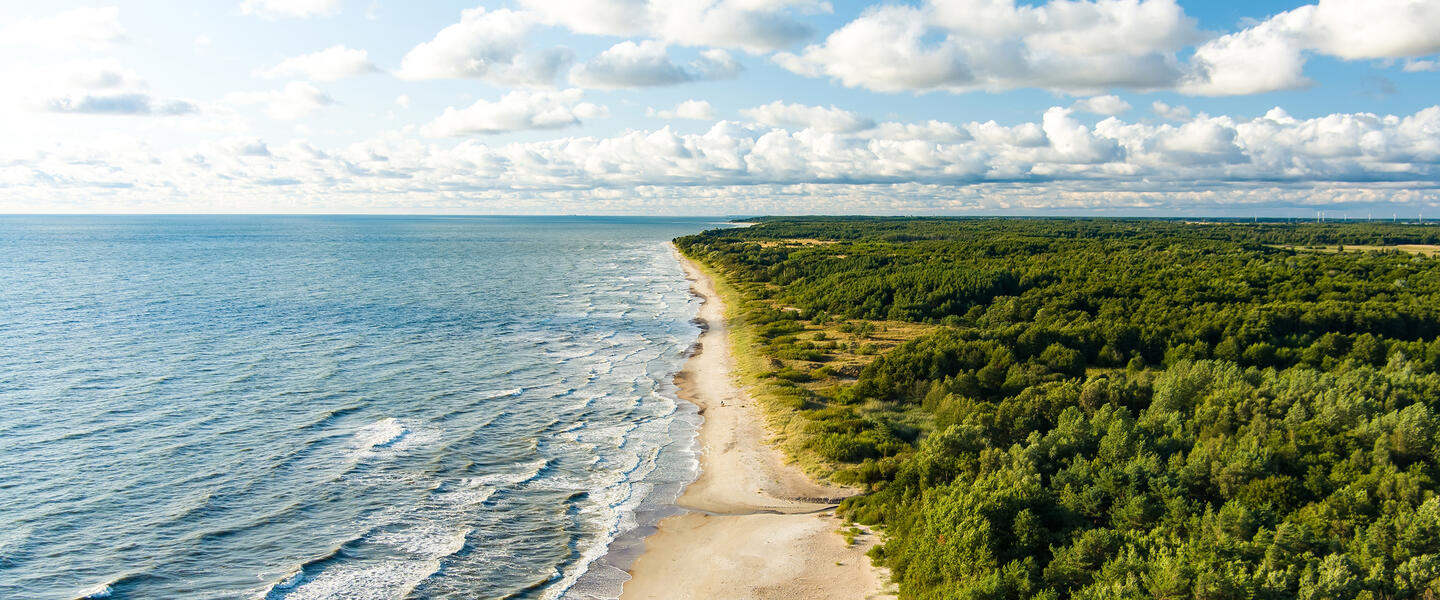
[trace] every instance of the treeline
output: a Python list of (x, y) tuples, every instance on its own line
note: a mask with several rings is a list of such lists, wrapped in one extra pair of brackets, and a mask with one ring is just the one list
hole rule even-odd
[[(748, 228), (713, 231), (676, 240), (682, 251), (721, 270), (758, 306), (747, 313), (775, 367), (771, 390), (805, 418), (803, 449), (842, 467), (835, 479), (866, 486), (870, 492), (843, 505), (848, 517), (883, 526), (888, 538), (875, 557), (891, 568), (906, 598), (1415, 598), (1440, 592), (1440, 448), (1435, 435), (1440, 405), (1440, 260), (1396, 251), (1329, 253), (1287, 250), (1278, 246), (1320, 244), (1381, 245), (1436, 243), (1437, 228), (1387, 224), (1188, 223), (1155, 220), (983, 219), (765, 219)], [(831, 361), (863, 352), (824, 333), (864, 330), (883, 320), (933, 324), (928, 333), (887, 351), (848, 375)]]
[[(898, 242), (963, 239), (972, 235), (999, 235), (1019, 233), (1048, 234), (1074, 238), (1113, 238), (1146, 239), (1156, 237), (1178, 237), (1190, 239), (1208, 239), (1257, 244), (1328, 245), (1344, 244), (1367, 245), (1440, 244), (1440, 228), (1411, 222), (1360, 220), (1319, 222), (1299, 219), (1271, 219), (1252, 221), (1242, 219), (1192, 220), (1175, 218), (1159, 219), (934, 217), (930, 218), (898, 217), (893, 218), (859, 217), (847, 218), (763, 217), (746, 220), (767, 226), (754, 232), (776, 232), (794, 239), (812, 238)], [(754, 235), (738, 228), (716, 232), (721, 237)]]

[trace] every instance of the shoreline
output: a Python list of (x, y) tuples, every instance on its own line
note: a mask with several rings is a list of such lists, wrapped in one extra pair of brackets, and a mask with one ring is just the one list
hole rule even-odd
[(702, 328), (695, 350), (675, 378), (679, 397), (696, 405), (704, 419), (697, 437), (700, 449), (700, 473), (675, 502), (682, 514), (664, 518), (644, 541), (644, 550), (629, 567), (631, 579), (624, 584), (621, 600), (702, 598), (765, 599), (854, 599), (887, 598), (888, 574), (872, 565), (865, 553), (877, 540), (867, 530), (850, 545), (838, 532), (844, 523), (832, 513), (836, 504), (856, 490), (816, 482), (792, 465), (769, 443), (770, 435), (758, 406), (735, 382), (724, 302), (706, 272), (671, 247), (691, 283), (691, 291), (703, 301), (696, 319)]

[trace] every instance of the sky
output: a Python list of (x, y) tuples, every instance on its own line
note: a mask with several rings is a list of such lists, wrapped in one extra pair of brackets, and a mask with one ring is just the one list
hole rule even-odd
[(1050, 214), (1412, 218), (1440, 208), (1440, 0), (1202, 1), (1148, 0), (920, 0), (871, 3), (811, 0), (508, 0), (480, 2), (365, 0), (153, 0), (99, 3), (61, 1), (0, 3), (0, 213), (309, 213), (737, 215), (770, 214)]

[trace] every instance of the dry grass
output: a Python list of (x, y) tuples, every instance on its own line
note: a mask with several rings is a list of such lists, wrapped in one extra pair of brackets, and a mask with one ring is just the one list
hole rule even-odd
[(838, 242), (831, 240), (822, 240), (810, 238), (797, 238), (795, 239), (790, 239), (774, 241), (763, 241), (757, 243), (761, 248), (785, 247), (798, 247), (813, 246), (834, 244)]
[[(857, 373), (879, 355), (899, 345), (935, 330), (939, 326), (899, 321), (869, 321), (854, 320), (827, 323), (823, 325), (807, 323), (804, 332), (796, 334), (799, 339), (825, 345), (833, 343), (838, 347), (824, 350), (827, 359), (819, 364), (805, 361), (785, 361), (787, 365), (797, 368), (816, 368), (820, 366), (828, 366), (840, 373)], [(868, 322), (874, 330), (867, 336), (841, 331), (846, 324), (853, 326)], [(808, 387), (816, 387), (827, 382), (822, 381), (808, 384)], [(815, 342), (816, 334), (823, 334), (824, 340)], [(843, 380), (850, 380), (854, 377), (838, 377)]]
[(1344, 252), (1397, 251), (1430, 257), (1440, 255), (1440, 245), (1420, 244), (1405, 244), (1389, 246), (1365, 245), (1339, 245), (1315, 246), (1277, 245), (1273, 247), (1301, 252), (1332, 253)]
[[(797, 385), (823, 398), (839, 386), (853, 381), (855, 375), (882, 353), (898, 345), (935, 330), (941, 326), (899, 321), (837, 320), (818, 325), (812, 322), (804, 322), (804, 330), (791, 335), (798, 340), (829, 346), (833, 342), (838, 347), (824, 349), (825, 359), (821, 361), (784, 360), (768, 356), (764, 350), (767, 341), (758, 334), (756, 326), (746, 321), (746, 296), (715, 268), (697, 261), (699, 268), (714, 280), (715, 288), (725, 304), (737, 382), (759, 405), (774, 436), (773, 442), (784, 451), (787, 460), (819, 480), (828, 480), (840, 465), (830, 463), (805, 447), (807, 436), (804, 431), (809, 419), (779, 394), (784, 391), (769, 374), (784, 366), (811, 373), (827, 365), (834, 374)], [(873, 330), (865, 336), (841, 331), (843, 325), (859, 326), (868, 322)], [(864, 411), (890, 411), (895, 408), (885, 403), (872, 402), (858, 408)], [(823, 334), (825, 340), (815, 341), (816, 334)], [(771, 308), (789, 308), (770, 303)]]

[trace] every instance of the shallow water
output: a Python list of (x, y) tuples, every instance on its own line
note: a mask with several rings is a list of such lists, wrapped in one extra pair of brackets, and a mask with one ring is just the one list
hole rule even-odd
[(665, 241), (715, 225), (705, 220), (521, 218), (225, 217), (0, 217), (0, 598), (53, 598), (602, 598), (615, 596), (624, 574), (595, 561), (612, 539), (660, 513), (695, 472), (694, 408), (675, 399), (670, 380), (696, 336), (694, 299)]

